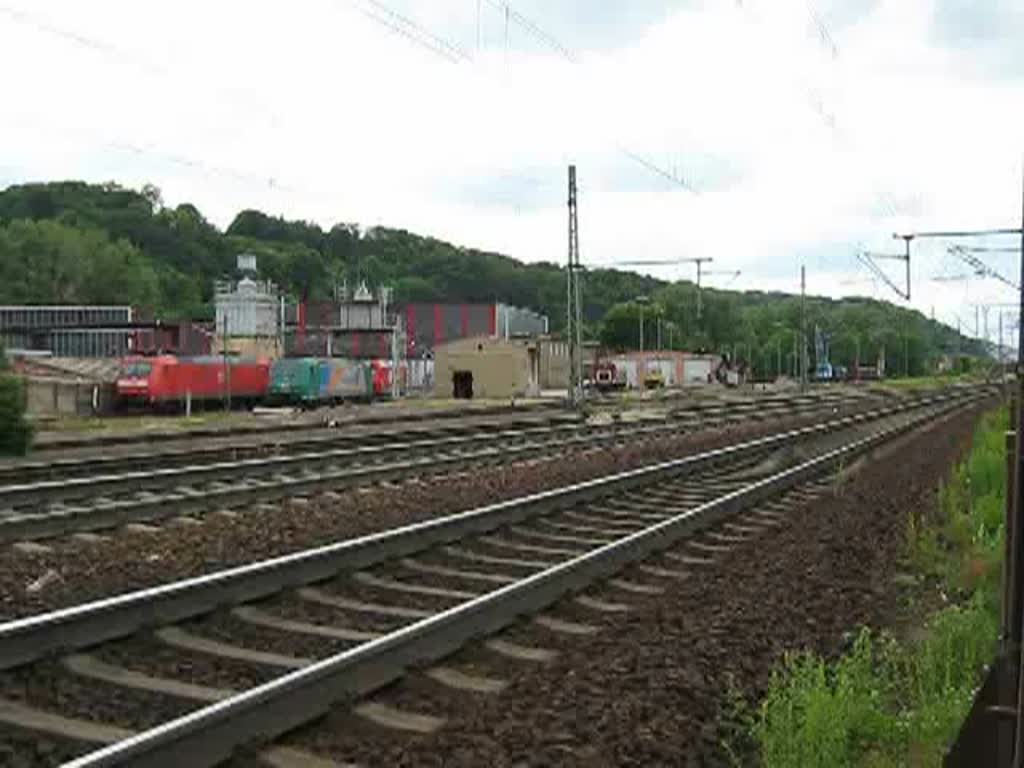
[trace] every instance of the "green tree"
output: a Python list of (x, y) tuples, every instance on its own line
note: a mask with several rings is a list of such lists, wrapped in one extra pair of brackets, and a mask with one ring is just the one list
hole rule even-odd
[[(566, 326), (565, 268), (549, 262), (523, 263), (502, 254), (467, 248), (399, 229), (338, 223), (326, 229), (313, 222), (288, 220), (253, 210), (242, 211), (222, 233), (189, 203), (167, 208), (159, 189), (149, 184), (137, 192), (114, 183), (96, 185), (72, 181), (14, 186), (0, 192), (0, 302), (39, 303), (110, 301), (150, 308), (163, 317), (211, 318), (214, 280), (234, 275), (235, 257), (242, 250), (257, 254), (261, 272), (295, 299), (327, 299), (340, 281), (393, 286), (397, 301), (506, 302), (547, 314), (554, 333)], [(785, 368), (802, 321), (800, 298), (779, 293), (701, 289), (699, 316), (697, 287), (687, 280), (671, 284), (649, 277), (613, 269), (592, 269), (583, 274), (583, 310), (585, 334), (615, 348), (636, 348), (639, 340), (639, 309), (629, 304), (642, 294), (663, 310), (663, 345), (688, 350), (739, 351), (761, 367), (781, 350)], [(859, 347), (861, 363), (873, 363), (884, 351), (890, 373), (903, 371), (905, 357), (911, 375), (932, 371), (940, 357), (958, 352), (979, 357), (988, 354), (984, 346), (916, 313), (887, 303), (858, 298), (834, 300), (807, 297), (808, 352), (812, 354), (815, 325), (829, 339), (831, 363), (852, 367)], [(657, 336), (653, 324), (649, 346)]]
[(21, 381), (12, 375), (0, 372), (0, 455), (19, 456), (25, 455), (31, 443), (33, 431), (25, 416), (25, 396)]
[(127, 241), (113, 242), (101, 231), (70, 226), (59, 222), (18, 220), (0, 228), (0, 299), (6, 303), (125, 303), (153, 307), (160, 299), (156, 273), (149, 259)]

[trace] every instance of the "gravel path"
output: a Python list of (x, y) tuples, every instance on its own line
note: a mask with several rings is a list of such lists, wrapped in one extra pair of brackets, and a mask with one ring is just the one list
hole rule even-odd
[[(555, 662), (537, 667), (500, 660), (476, 645), (445, 661), (453, 666), (469, 665), (512, 681), (501, 695), (450, 695), (415, 674), (374, 697), (386, 703), (449, 718), (446, 726), (433, 735), (411, 736), (373, 726), (339, 708), (324, 721), (293, 734), (288, 743), (367, 766), (689, 766), (726, 764), (721, 748), (720, 701), (731, 678), (750, 696), (764, 690), (771, 667), (786, 650), (809, 647), (827, 653), (838, 651), (848, 633), (861, 625), (887, 625), (899, 610), (901, 589), (894, 581), (904, 544), (904, 527), (908, 510), (933, 506), (937, 486), (968, 445), (981, 406), (959, 413), (880, 450), (873, 461), (858, 464), (836, 494), (793, 508), (785, 524), (737, 547), (657, 598), (639, 598), (605, 586), (589, 593), (604, 600), (627, 600), (634, 609), (620, 619), (594, 613), (587, 621), (602, 625), (602, 632), (586, 638), (566, 638), (524, 622), (503, 635), (518, 642), (539, 644), (562, 652)], [(622, 578), (651, 582), (651, 578), (630, 570)], [(579, 620), (579, 607), (553, 614)]]
[[(50, 552), (26, 554), (9, 547), (0, 553), (0, 620), (15, 618), (252, 561), (375, 532), (551, 488), (689, 454), (797, 426), (821, 422), (824, 412), (793, 419), (754, 422), (614, 448), (575, 449), (553, 458), (539, 459), (453, 475), (443, 475), (402, 484), (357, 488), (334, 497), (314, 497), (308, 504), (291, 501), (246, 511), (230, 518), (208, 513), (199, 526), (165, 526), (153, 532), (116, 531), (100, 542), (88, 543), (69, 538), (53, 540)], [(871, 405), (862, 403), (830, 416), (868, 409)]]

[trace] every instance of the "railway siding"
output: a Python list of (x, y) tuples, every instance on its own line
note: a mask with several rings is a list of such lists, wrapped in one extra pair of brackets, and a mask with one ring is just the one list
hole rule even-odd
[[(0, 517), (0, 541), (32, 540), (70, 533), (94, 532), (124, 524), (146, 522), (192, 514), (206, 509), (242, 506), (371, 483), (402, 479), (425, 472), (454, 471), (482, 463), (516, 460), (533, 452), (592, 444), (606, 446), (621, 440), (650, 439), (679, 429), (677, 421), (653, 423), (615, 423), (586, 427), (578, 423), (528, 427), (491, 433), (475, 425), (470, 432), (409, 441), (192, 466), (0, 486), (0, 508), (8, 508)], [(781, 407), (794, 414), (838, 404), (836, 399), (803, 398), (795, 405), (778, 403), (773, 407), (749, 405), (729, 410), (715, 410), (711, 426), (740, 420), (763, 421)], [(72, 507), (69, 502), (86, 502)]]
[[(410, 577), (430, 586), (438, 598), (449, 594), (461, 604), (400, 629), (179, 719), (177, 724), (131, 738), (75, 764), (114, 765), (146, 755), (147, 764), (171, 765), (187, 754), (213, 762), (230, 743), (245, 742), (270, 728), (277, 732), (323, 711), (329, 698), (347, 699), (385, 683), (412, 663), (445, 655), (472, 637), (501, 628), (521, 614), (548, 605), (569, 590), (578, 589), (750, 505), (787, 488), (965, 402), (963, 395), (929, 398), (914, 404), (909, 415), (894, 407), (789, 432), (596, 480), (354, 542), (354, 556), (344, 559), (344, 544), (189, 581), (188, 589), (203, 589), (220, 601), (247, 600), (297, 584), (285, 569), (312, 581), (398, 559), (396, 564), (365, 581), (365, 588), (407, 590)], [(0, 637), (12, 640), (0, 657), (27, 658), (59, 648), (24, 647), (25, 638), (38, 631), (52, 637), (58, 625), (70, 644), (92, 644), (113, 625), (117, 634), (129, 634), (148, 622), (165, 622), (172, 618), (143, 602), (156, 595), (177, 611), (180, 584), (164, 587), (1, 626)], [(447, 567), (452, 551), (425, 561), (400, 557), (500, 527), (507, 546), (558, 557), (558, 562), (505, 586), (491, 584), (482, 597), (469, 600), (466, 592), (451, 592), (451, 582), (477, 578), (462, 565), (457, 576)], [(600, 506), (617, 506), (619, 497), (654, 487), (656, 494), (677, 495), (679, 479), (700, 471), (703, 477), (721, 471), (727, 462), (733, 474), (706, 483), (707, 499), (692, 497), (685, 512), (663, 514), (658, 522), (629, 517), (638, 512), (618, 513), (586, 531), (577, 530), (579, 522), (564, 515), (565, 507), (583, 505), (601, 519)], [(813, 438), (819, 454), (790, 467), (775, 467), (779, 448)], [(609, 580), (624, 594), (654, 594), (662, 590), (635, 580)], [(651, 566), (650, 576), (672, 578), (673, 564)], [(774, 514), (746, 522), (746, 527), (771, 524)], [(538, 518), (566, 521), (538, 529), (534, 522)], [(706, 557), (713, 557), (725, 544), (706, 544)], [(263, 613), (235, 613), (250, 624)], [(503, 653), (526, 653), (506, 641)], [(277, 588), (260, 581), (274, 573)], [(189, 609), (201, 613), (212, 606), (202, 603)], [(219, 590), (235, 586), (242, 591), (223, 594)], [(289, 619), (292, 630), (308, 625)], [(276, 715), (269, 711), (272, 703), (283, 707)], [(330, 569), (320, 567), (335, 558)], [(365, 551), (377, 547), (377, 556)]]

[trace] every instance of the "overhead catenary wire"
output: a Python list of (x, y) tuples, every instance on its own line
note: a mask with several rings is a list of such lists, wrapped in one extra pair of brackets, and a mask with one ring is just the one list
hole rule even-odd
[(379, 0), (352, 0), (359, 10), (369, 18), (454, 63), (472, 62), (472, 57), (458, 44), (435, 33), (408, 16), (397, 11)]
[[(42, 14), (12, 7), (6, 4), (0, 4), (0, 15), (4, 15), (20, 24), (52, 37), (59, 38), (97, 54), (119, 58), (131, 63), (135, 67), (153, 76), (175, 78), (179, 76), (178, 70), (171, 66), (165, 66), (140, 53), (128, 50), (108, 41), (78, 31), (59, 24)], [(236, 102), (251, 111), (261, 112), (271, 122), (276, 122), (279, 118), (277, 112), (263, 103), (253, 101), (247, 94), (237, 90), (220, 86), (211, 86), (211, 90), (219, 96), (227, 100)]]
[[(571, 64), (579, 64), (579, 58), (577, 54), (534, 21), (513, 8), (504, 0), (483, 0), (492, 8), (502, 13), (506, 23), (505, 40), (505, 56), (509, 54), (509, 41), (507, 23), (513, 22), (542, 44)], [(663, 179), (694, 194), (700, 194), (699, 190), (686, 178), (675, 170), (669, 170), (625, 146), (622, 142), (615, 141), (615, 149), (629, 159)], [(478, 17), (478, 30), (480, 22)]]
[(578, 59), (574, 53), (552, 35), (541, 28), (538, 24), (514, 9), (509, 3), (502, 0), (486, 0), (487, 4), (505, 15), (508, 20), (515, 23), (540, 42), (572, 63), (577, 63)]
[[(996, 280), (1016, 290), (1020, 289), (1019, 284), (1014, 282), (986, 264), (979, 258), (975, 256), (972, 250), (958, 245), (953, 245), (948, 248), (949, 252), (958, 257), (975, 270), (975, 274), (982, 277), (988, 277)], [(1019, 248), (1011, 252), (1019, 252)]]
[(833, 59), (839, 59), (839, 48), (829, 28), (820, 14), (814, 5), (813, 0), (807, 0), (807, 6), (808, 12), (817, 30), (822, 43), (829, 51)]
[(870, 269), (873, 274), (887, 285), (892, 290), (904, 300), (909, 300), (907, 293), (897, 285), (889, 277), (878, 265), (873, 259), (879, 254), (870, 254), (866, 252), (860, 252), (857, 256), (858, 260)]
[[(835, 37), (822, 15), (815, 6), (813, 0), (807, 0), (806, 7), (807, 13), (816, 31), (820, 43), (826, 50), (834, 62), (840, 60), (840, 49)], [(838, 117), (835, 111), (828, 109), (820, 92), (811, 86), (803, 86), (808, 98), (808, 105), (820, 118), (833, 137), (838, 143), (842, 138)], [(872, 183), (875, 188), (875, 199), (881, 206), (888, 217), (895, 218), (900, 214), (900, 208), (888, 192)], [(744, 3), (738, 2), (737, 7), (744, 9)]]
[[(152, 76), (174, 78), (177, 74), (172, 68), (163, 66), (143, 55), (122, 48), (108, 41), (91, 36), (55, 23), (44, 15), (0, 4), (0, 14), (12, 19), (16, 22), (43, 34), (58, 38), (94, 53), (119, 58), (131, 63), (140, 70)], [(135, 142), (118, 140), (101, 140), (102, 144), (110, 149), (153, 158), (197, 171), (208, 176), (220, 176), (237, 182), (262, 186), (278, 191), (295, 190), (294, 186), (282, 184), (276, 176), (240, 170), (221, 165), (214, 165), (179, 152), (171, 152), (142, 146)], [(262, 112), (271, 124), (276, 124), (279, 116), (271, 109), (246, 99), (243, 95), (232, 90), (214, 87), (214, 92), (231, 101), (235, 101), (249, 109)]]
[(116, 150), (144, 156), (154, 157), (176, 165), (197, 170), (207, 175), (214, 175), (224, 177), (240, 183), (264, 185), (279, 191), (297, 191), (294, 187), (282, 183), (273, 176), (266, 176), (246, 171), (241, 171), (228, 167), (209, 164), (187, 156), (144, 147), (129, 142), (117, 141), (106, 142), (107, 147)]

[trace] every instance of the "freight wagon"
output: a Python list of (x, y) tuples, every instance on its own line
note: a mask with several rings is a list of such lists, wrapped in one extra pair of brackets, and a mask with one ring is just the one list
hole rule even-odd
[(119, 400), (125, 403), (160, 405), (183, 404), (189, 396), (193, 402), (219, 401), (229, 394), (233, 402), (255, 403), (263, 400), (268, 392), (270, 377), (270, 361), (214, 357), (179, 358), (168, 354), (149, 358), (139, 357), (125, 358), (116, 385)]
[(373, 368), (371, 362), (342, 359), (322, 358), (285, 358), (274, 362), (271, 368), (268, 401), (276, 403), (291, 403), (309, 406), (358, 399), (372, 399), (375, 394)]

